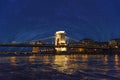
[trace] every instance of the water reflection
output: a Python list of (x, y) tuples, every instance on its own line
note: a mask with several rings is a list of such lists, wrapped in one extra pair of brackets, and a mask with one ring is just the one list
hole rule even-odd
[(33, 56), (29, 56), (29, 58), (28, 56), (29, 62), (33, 63), (35, 61), (36, 57), (34, 54)]
[(105, 54), (104, 59), (103, 61), (106, 66), (108, 63), (108, 55), (106, 55)]
[[(120, 72), (120, 66), (119, 68), (120, 64), (119, 59), (119, 55), (116, 54), (114, 57), (115, 64), (114, 69), (115, 67), (116, 72)], [(120, 76), (120, 75), (119, 74), (119, 76)]]
[(55, 66), (52, 66), (55, 68), (59, 71), (63, 73), (70, 74), (72, 74), (76, 72), (80, 67), (85, 67), (83, 68), (87, 67), (87, 64), (85, 63), (86, 64), (82, 63), (80, 65), (79, 61), (83, 60), (81, 61), (87, 61), (88, 57), (87, 55), (56, 55), (54, 61)]
[(81, 55), (83, 63), (84, 62), (88, 60), (88, 55), (87, 54), (82, 54), (84, 55)]
[(50, 64), (49, 56), (43, 56), (44, 64)]
[(115, 65), (119, 65), (119, 56), (116, 54), (114, 58), (115, 59), (114, 62), (115, 60)]
[(12, 57), (10, 57), (10, 64), (14, 66), (16, 66), (16, 57), (14, 56)]
[(56, 55), (54, 60), (54, 64), (55, 64), (58, 71), (63, 72), (64, 72), (65, 69), (68, 69), (68, 63), (69, 59), (64, 55)]
[[(9, 74), (9, 71), (12, 72), (13, 72), (12, 70), (16, 70), (15, 73), (19, 73), (22, 74), (30, 72), (26, 75), (32, 74), (30, 75), (36, 74), (40, 76), (43, 74), (46, 75), (47, 73), (47, 76), (54, 74), (58, 74), (63, 73), (69, 76), (71, 75), (74, 76), (78, 76), (73, 78), (75, 78), (80, 77), (82, 74), (83, 78), (92, 79), (90, 78), (98, 80), (100, 77), (100, 80), (108, 80), (106, 79), (112, 80), (116, 80), (113, 78), (119, 78), (120, 74), (120, 56), (118, 54), (114, 55), (94, 55), (82, 54), (78, 55), (78, 54), (76, 55), (50, 55), (30, 56), (22, 57), (24, 56), (19, 57), (15, 56), (7, 57), (1, 57), (0, 59), (0, 63), (2, 63), (2, 65), (0, 65), (0, 74), (2, 74), (2, 70), (1, 72), (2, 69), (4, 73), (5, 72)], [(19, 72), (22, 70), (24, 70), (24, 72)], [(15, 69), (14, 69), (14, 65), (17, 68)], [(42, 74), (38, 74), (41, 73), (43, 73)], [(8, 71), (5, 70), (10, 70)], [(9, 69), (8, 67), (9, 65)], [(16, 66), (17, 65), (19, 66)]]

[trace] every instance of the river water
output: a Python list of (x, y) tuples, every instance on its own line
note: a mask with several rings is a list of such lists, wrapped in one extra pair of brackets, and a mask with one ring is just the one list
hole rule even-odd
[(0, 57), (0, 80), (120, 80), (120, 57), (118, 54), (112, 55), (95, 55), (81, 54), (77, 55), (73, 54), (75, 55), (48, 55), (30, 56), (14, 56)]

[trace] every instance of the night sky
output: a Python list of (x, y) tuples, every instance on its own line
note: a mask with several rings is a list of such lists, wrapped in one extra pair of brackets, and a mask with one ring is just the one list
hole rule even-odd
[(72, 37), (72, 38), (80, 40), (86, 38), (90, 38), (99, 41), (106, 41), (113, 38), (120, 38), (120, 0), (0, 0), (0, 42), (9, 42), (16, 41), (20, 42), (21, 41), (25, 41), (30, 40), (43, 38), (51, 36), (53, 36), (56, 31), (61, 30), (65, 30), (68, 36)]

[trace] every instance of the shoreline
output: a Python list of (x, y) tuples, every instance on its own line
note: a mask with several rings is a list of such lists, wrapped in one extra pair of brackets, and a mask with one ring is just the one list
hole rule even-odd
[(25, 52), (0, 52), (0, 57), (3, 56), (31, 56), (36, 55), (34, 56), (45, 55), (75, 55), (73, 54), (78, 55), (82, 54), (93, 55), (117, 55), (115, 54), (119, 55), (119, 52), (111, 52), (107, 51), (109, 52), (47, 52), (39, 53)]

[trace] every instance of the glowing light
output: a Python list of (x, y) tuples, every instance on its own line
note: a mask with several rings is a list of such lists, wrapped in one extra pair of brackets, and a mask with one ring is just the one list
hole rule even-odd
[(68, 65), (66, 64), (68, 64), (68, 60), (66, 56), (62, 55), (56, 55), (55, 57), (54, 64), (59, 65), (57, 66), (61, 66), (62, 67), (58, 67), (57, 70), (61, 71), (59, 72), (64, 72), (65, 69), (68, 69)]
[(105, 55), (104, 60), (104, 64), (108, 64), (108, 55)]
[(79, 52), (83, 52), (84, 50), (84, 48), (79, 48)]
[(82, 61), (87, 61), (88, 60), (88, 56), (89, 55), (85, 54), (83, 55), (82, 56)]
[(115, 58), (115, 65), (118, 65), (119, 63), (119, 57), (116, 53), (114, 60)]
[[(66, 45), (65, 32), (66, 31), (57, 31), (55, 34), (55, 45), (57, 46), (62, 45)], [(58, 47), (60, 48), (55, 48), (58, 52), (61, 51), (67, 51), (67, 48), (65, 47)]]
[(29, 60), (30, 62), (34, 62), (34, 61), (36, 57), (37, 56), (32, 55), (34, 56), (29, 56)]
[(15, 66), (16, 64), (16, 57), (10, 57), (10, 61), (11, 65)]
[(49, 58), (49, 56), (43, 56), (44, 62), (45, 64), (49, 64), (50, 63)]

